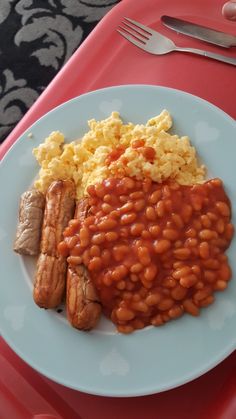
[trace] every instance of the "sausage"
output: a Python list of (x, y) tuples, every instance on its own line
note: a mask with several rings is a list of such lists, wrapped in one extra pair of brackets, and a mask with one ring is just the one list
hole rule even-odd
[[(89, 275), (87, 268), (83, 265), (73, 266), (69, 264), (67, 274), (67, 288), (66, 295), (67, 317), (72, 326), (81, 330), (89, 330), (95, 327), (101, 316), (101, 304), (95, 287)], [(74, 217), (79, 219), (81, 223), (83, 222), (89, 213), (88, 199), (85, 198), (78, 201)]]
[(40, 248), (41, 229), (42, 225), (44, 209), (45, 205), (45, 198), (43, 194), (36, 189), (32, 189), (27, 191), (23, 193), (20, 200), (19, 213), (19, 222), (17, 227), (16, 236), (13, 248), (16, 253), (33, 256), (39, 254)]
[(84, 265), (71, 266), (69, 265), (67, 273), (67, 288), (66, 297), (67, 313), (67, 317), (72, 326), (78, 329), (83, 330), (89, 330), (95, 327), (99, 320), (101, 315), (101, 304), (99, 300), (97, 292), (93, 283), (89, 275), (88, 271)]
[(66, 277), (67, 265), (66, 258), (58, 254), (57, 246), (63, 237), (63, 232), (69, 221), (73, 216), (75, 204), (75, 188), (74, 183), (68, 180), (63, 181), (59, 180), (52, 183), (49, 188), (46, 195), (46, 202), (43, 221), (41, 242), (40, 247), (41, 252), (37, 264), (34, 284), (33, 297), (36, 304), (44, 308), (54, 308), (62, 302), (66, 286)]

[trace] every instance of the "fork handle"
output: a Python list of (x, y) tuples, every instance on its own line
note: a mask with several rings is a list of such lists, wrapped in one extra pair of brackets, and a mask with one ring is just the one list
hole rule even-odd
[(175, 51), (187, 52), (199, 55), (213, 59), (229, 64), (236, 66), (236, 58), (231, 57), (227, 57), (227, 56), (210, 52), (198, 49), (192, 48), (176, 47)]

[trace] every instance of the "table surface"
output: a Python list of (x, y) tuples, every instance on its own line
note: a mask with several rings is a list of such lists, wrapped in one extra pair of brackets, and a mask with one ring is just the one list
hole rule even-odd
[[(15, 140), (36, 120), (51, 109), (69, 99), (85, 92), (108, 86), (135, 83), (160, 85), (177, 88), (197, 95), (218, 106), (234, 118), (236, 117), (235, 96), (232, 91), (236, 92), (235, 75), (235, 68), (228, 65), (213, 62), (204, 58), (179, 54), (171, 54), (157, 58), (135, 48), (119, 37), (115, 30), (124, 15), (154, 27), (173, 39), (177, 44), (205, 48), (211, 51), (220, 52), (216, 47), (175, 34), (162, 26), (159, 19), (162, 13), (185, 18), (235, 35), (235, 23), (227, 22), (221, 16), (222, 0), (198, 0), (193, 3), (185, 0), (171, 0), (167, 3), (163, 0), (141, 0), (134, 5), (134, 0), (123, 0), (106, 15), (62, 69), (20, 122), (0, 148), (1, 159)], [(219, 419), (236, 417), (236, 409), (235, 405), (236, 395), (235, 373), (236, 369), (236, 351), (217, 367), (198, 379), (176, 389), (156, 395), (137, 398), (107, 398), (87, 395), (61, 386), (43, 377), (19, 359), (1, 338), (0, 343), (0, 418), (10, 417), (18, 419), (32, 417), (37, 414), (47, 413), (60, 418), (131, 418), (182, 419), (201, 419), (209, 417)], [(236, 50), (227, 51), (227, 55), (236, 57)]]

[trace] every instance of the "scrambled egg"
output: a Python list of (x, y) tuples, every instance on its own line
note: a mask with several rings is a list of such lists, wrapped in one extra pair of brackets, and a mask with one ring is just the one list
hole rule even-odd
[(149, 120), (145, 125), (141, 124), (135, 125), (131, 123), (123, 124), (118, 112), (113, 112), (107, 119), (100, 121), (93, 120), (88, 121), (89, 130), (81, 140), (65, 143), (64, 135), (58, 131), (52, 132), (39, 147), (34, 149), (33, 153), (41, 167), (38, 178), (35, 183), (36, 188), (45, 193), (51, 182), (59, 179), (63, 180), (70, 179), (75, 182), (77, 190), (77, 199), (81, 198), (86, 192), (87, 186), (109, 177), (117, 177), (130, 176), (139, 179), (150, 177), (153, 181), (161, 182), (169, 178), (174, 179), (180, 184), (187, 185), (198, 183), (204, 180), (205, 168), (198, 165), (195, 148), (191, 145), (188, 136), (179, 137), (168, 132), (172, 125), (172, 119), (168, 111), (164, 110), (159, 115)]

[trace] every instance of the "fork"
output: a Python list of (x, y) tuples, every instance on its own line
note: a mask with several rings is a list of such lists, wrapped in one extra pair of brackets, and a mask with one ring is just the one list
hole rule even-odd
[(127, 40), (138, 47), (149, 53), (156, 55), (161, 55), (169, 53), (173, 51), (192, 53), (220, 61), (232, 65), (236, 65), (236, 58), (228, 57), (227, 56), (210, 52), (199, 49), (191, 48), (180, 47), (176, 46), (174, 42), (169, 38), (146, 26), (136, 21), (126, 17), (125, 16), (121, 26), (120, 24), (118, 27), (117, 32)]

